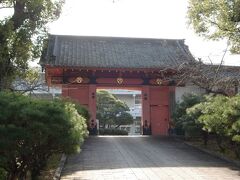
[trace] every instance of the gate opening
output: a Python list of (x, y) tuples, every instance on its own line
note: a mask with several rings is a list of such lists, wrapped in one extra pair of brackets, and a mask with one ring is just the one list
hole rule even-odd
[(115, 133), (119, 135), (123, 134), (134, 135), (142, 135), (142, 94), (141, 90), (137, 89), (105, 88), (97, 88), (96, 95), (97, 95), (96, 104), (96, 112), (97, 110), (96, 117), (97, 127), (99, 134), (107, 135), (111, 135)]

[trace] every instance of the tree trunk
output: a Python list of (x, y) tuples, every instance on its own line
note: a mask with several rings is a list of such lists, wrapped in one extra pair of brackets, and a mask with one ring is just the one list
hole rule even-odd
[(225, 152), (225, 148), (222, 143), (223, 138), (222, 137), (217, 135), (216, 140), (219, 148), (221, 152)]
[(8, 172), (7, 176), (7, 180), (18, 180), (18, 173), (17, 168), (15, 164), (12, 164), (12, 165)]
[(231, 141), (232, 148), (234, 149), (235, 157), (236, 155), (237, 159), (240, 159), (240, 144), (234, 141)]
[(122, 124), (120, 124), (116, 126), (115, 129), (119, 128), (121, 125)]
[(25, 175), (20, 175), (20, 173), (18, 172), (12, 172), (14, 173), (10, 173), (7, 178), (7, 180), (26, 180), (24, 179)]
[(0, 93), (3, 89), (3, 81), (1, 77), (0, 78)]
[(202, 132), (203, 134), (204, 145), (207, 146), (208, 142), (209, 136), (208, 132), (204, 131)]
[(18, 179), (17, 175), (13, 174), (9, 174), (7, 178), (7, 180), (18, 180)]

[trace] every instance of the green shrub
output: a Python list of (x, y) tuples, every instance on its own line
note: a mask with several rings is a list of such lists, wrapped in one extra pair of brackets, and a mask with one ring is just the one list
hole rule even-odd
[(38, 175), (40, 171), (46, 164), (48, 158), (55, 153), (73, 153), (79, 150), (80, 145), (87, 135), (86, 119), (80, 115), (75, 107), (75, 104), (68, 102), (59, 100), (51, 101), (35, 99), (32, 99), (28, 97), (17, 94), (0, 92), (0, 137), (6, 137), (4, 138), (0, 138), (0, 167), (6, 171), (9, 179), (19, 178), (20, 179), (24, 179), (28, 171), (31, 173), (33, 179)]
[(177, 135), (181, 135), (185, 134), (185, 136), (198, 136), (200, 135), (202, 131), (201, 129), (202, 127), (200, 123), (196, 121), (198, 117), (198, 114), (196, 113), (188, 113), (188, 109), (204, 100), (203, 96), (201, 96), (193, 94), (187, 94), (183, 96), (182, 101), (183, 102), (177, 103), (174, 113), (173, 111), (173, 119), (175, 126), (175, 133), (176, 131)]
[(203, 124), (203, 130), (208, 131), (206, 132), (217, 134), (216, 139), (219, 147), (223, 152), (226, 148), (223, 146), (223, 142), (225, 136), (226, 137), (228, 133), (230, 124), (229, 125), (230, 122), (226, 113), (226, 112), (229, 107), (227, 101), (228, 103), (229, 98), (225, 96), (218, 95), (216, 96), (208, 96), (206, 102), (200, 103), (200, 104), (196, 106), (201, 110), (201, 114), (198, 119), (199, 122)]
[(0, 168), (0, 180), (4, 180), (7, 179), (7, 173), (4, 169)]
[(240, 158), (240, 95), (229, 97), (221, 95), (210, 95), (200, 98), (191, 95), (184, 97), (183, 102), (178, 104), (174, 116), (175, 123), (177, 128), (182, 129), (186, 132), (192, 132), (188, 134), (193, 137), (195, 132), (196, 133), (202, 130), (203, 134), (205, 144), (206, 144), (208, 137), (208, 133), (212, 134), (215, 139), (220, 150), (224, 152), (228, 149), (235, 150), (236, 157)]
[[(228, 148), (234, 149), (237, 157), (240, 157), (240, 139), (238, 138), (240, 134), (240, 96), (228, 97), (220, 95), (215, 96), (208, 96), (205, 101), (193, 107), (198, 109), (201, 111), (201, 115), (199, 116), (198, 120), (203, 126), (204, 130), (215, 135), (215, 138), (220, 150), (223, 152)], [(231, 147), (227, 144), (229, 144), (233, 145)], [(231, 142), (227, 143), (226, 142)]]
[(74, 100), (69, 98), (65, 98), (61, 99), (56, 99), (57, 102), (59, 100), (60, 102), (65, 101), (63, 102), (75, 104), (75, 107), (80, 115), (84, 117), (87, 121), (90, 119), (90, 114), (86, 107), (85, 107), (77, 102), (77, 101)]
[(116, 129), (110, 128), (112, 129), (99, 129), (99, 134), (102, 135), (128, 135), (128, 132), (125, 130)]

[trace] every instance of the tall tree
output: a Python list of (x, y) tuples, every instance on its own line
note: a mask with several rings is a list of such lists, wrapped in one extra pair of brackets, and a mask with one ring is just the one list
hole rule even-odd
[(222, 39), (226, 38), (230, 44), (232, 54), (233, 53), (240, 53), (240, 0), (200, 0), (202, 1), (196, 0), (189, 0), (188, 14), (189, 24), (192, 26), (196, 33), (200, 35), (209, 39), (216, 40)]
[(132, 115), (127, 111), (129, 111), (129, 107), (123, 102), (115, 97), (107, 91), (104, 91), (102, 90), (97, 92), (97, 119), (99, 119), (100, 123), (100, 125), (104, 128), (105, 128), (107, 124), (109, 126), (113, 125), (117, 127), (116, 128), (120, 126), (121, 125), (131, 124), (133, 123), (133, 119)]
[(44, 44), (44, 40), (47, 34), (46, 25), (50, 22), (55, 20), (59, 17), (64, 0), (0, 0), (0, 12), (8, 9), (9, 15), (2, 19), (0, 19), (0, 91), (9, 88), (16, 77), (23, 75), (28, 68), (28, 62), (39, 57), (42, 50)]

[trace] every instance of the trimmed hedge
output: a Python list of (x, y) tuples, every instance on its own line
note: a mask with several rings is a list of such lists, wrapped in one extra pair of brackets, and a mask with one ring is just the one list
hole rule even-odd
[(114, 128), (110, 129), (99, 129), (99, 134), (102, 135), (128, 135), (128, 132), (126, 130), (114, 129), (116, 128), (112, 129)]
[(174, 117), (176, 128), (182, 129), (189, 138), (196, 137), (202, 137), (204, 145), (208, 145), (209, 135), (215, 139), (220, 151), (224, 153), (228, 151), (235, 151), (236, 158), (240, 159), (240, 94), (230, 97), (219, 95), (207, 95), (201, 98), (195, 95), (189, 95), (184, 97), (182, 102), (177, 105), (175, 112)]
[(37, 99), (33, 99), (29, 97), (14, 93), (0, 92), (0, 137), (5, 137), (0, 139), (0, 169), (2, 168), (7, 174), (7, 179), (25, 179), (28, 172), (29, 172), (34, 180), (39, 174), (40, 170), (44, 168), (48, 159), (52, 154), (59, 153), (73, 153), (80, 150), (80, 145), (88, 134), (86, 122), (86, 119), (78, 113), (75, 104), (62, 100), (53, 100), (53, 101)]

